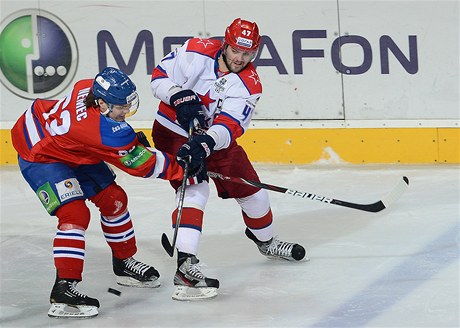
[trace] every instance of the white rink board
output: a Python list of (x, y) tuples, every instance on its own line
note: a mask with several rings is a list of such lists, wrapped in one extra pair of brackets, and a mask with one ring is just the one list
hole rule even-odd
[[(459, 119), (459, 1), (377, 1), (371, 6), (363, 6), (363, 1), (345, 1), (340, 4), (342, 34), (359, 34), (366, 37), (372, 46), (373, 58), (372, 66), (366, 74), (351, 76), (344, 74), (346, 118), (367, 120), (378, 119)], [(389, 74), (381, 74), (381, 61), (379, 53), (379, 39), (384, 34), (389, 35), (400, 48), (406, 57), (409, 57), (409, 48), (408, 35), (416, 35), (418, 52), (418, 72), (410, 75), (396, 59), (394, 55), (389, 54)], [(343, 63), (353, 64), (353, 59), (362, 58), (362, 49), (342, 47)]]
[[(336, 1), (323, 1), (319, 2), (301, 1), (241, 1), (232, 3), (232, 7), (245, 8), (241, 15), (249, 15), (248, 19), (256, 21), (263, 35), (269, 36), (276, 50), (266, 47), (262, 48), (260, 55), (261, 59), (274, 58), (278, 52), (282, 65), (286, 70), (288, 74), (280, 74), (276, 66), (258, 66), (257, 70), (263, 84), (263, 95), (256, 109), (254, 119), (344, 119), (344, 113), (342, 103), (342, 91), (341, 78), (332, 65), (328, 56), (330, 41), (338, 32), (338, 22)], [(303, 74), (294, 74), (293, 43), (293, 33), (297, 30), (326, 30), (327, 38), (306, 38), (302, 40), (302, 49), (324, 49), (324, 58), (306, 58), (302, 59)], [(219, 15), (222, 11), (222, 1), (212, 1), (206, 6), (207, 24), (212, 31), (222, 29), (222, 20)]]
[[(152, 95), (149, 86), (151, 67), (157, 64), (171, 46), (163, 44), (172, 38), (195, 36), (222, 36), (227, 25), (238, 16), (258, 23), (264, 39), (259, 58), (258, 71), (262, 79), (264, 93), (256, 111), (255, 120), (345, 120), (364, 121), (439, 120), (440, 125), (459, 120), (459, 12), (458, 1), (201, 1), (22, 1), (2, 0), (0, 13), (2, 22), (9, 16), (25, 8), (39, 9), (50, 13), (63, 21), (74, 36), (78, 49), (78, 65), (73, 81), (94, 76), (103, 63), (121, 68), (125, 66), (138, 87), (141, 99), (141, 108), (134, 120), (144, 122), (144, 127), (150, 127), (158, 102)], [(389, 74), (383, 74), (379, 40), (386, 35), (401, 52), (401, 56), (409, 58), (409, 35), (416, 37), (417, 72), (409, 73), (392, 52), (388, 52)], [(340, 62), (347, 66), (360, 67), (372, 51), (372, 64), (362, 74), (350, 75), (339, 73), (333, 63), (333, 44), (339, 42), (338, 38), (347, 34), (357, 36), (371, 47), (365, 51), (360, 44), (352, 43), (341, 46)], [(0, 121), (8, 126), (30, 105), (30, 99), (21, 98), (1, 84), (0, 98)], [(115, 43), (110, 47), (99, 39), (103, 33), (110, 36)], [(69, 86), (51, 98), (63, 97)], [(140, 48), (134, 50), (137, 38)], [(298, 38), (299, 33), (310, 35)], [(100, 52), (105, 49), (105, 56)]]

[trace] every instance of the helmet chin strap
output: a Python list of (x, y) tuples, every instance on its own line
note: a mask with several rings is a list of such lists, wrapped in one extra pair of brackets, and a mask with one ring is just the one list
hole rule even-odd
[(101, 112), (102, 115), (107, 116), (108, 116), (109, 113), (113, 111), (109, 108), (106, 108), (108, 109), (103, 112)]
[[(103, 113), (101, 110), (101, 114), (105, 116), (109, 116), (107, 115), (114, 110), (112, 110), (113, 106), (113, 105), (110, 104), (105, 102), (107, 104), (107, 108)], [(98, 100), (95, 100), (96, 104), (100, 109), (100, 103), (99, 105)]]

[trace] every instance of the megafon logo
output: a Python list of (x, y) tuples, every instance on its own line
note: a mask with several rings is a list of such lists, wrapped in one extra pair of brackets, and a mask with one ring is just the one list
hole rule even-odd
[(43, 10), (25, 9), (14, 13), (7, 17), (0, 25), (0, 78), (2, 83), (12, 92), (21, 97), (29, 99), (52, 97), (65, 89), (74, 77), (78, 63), (78, 52), (75, 40), (70, 30), (59, 18)]

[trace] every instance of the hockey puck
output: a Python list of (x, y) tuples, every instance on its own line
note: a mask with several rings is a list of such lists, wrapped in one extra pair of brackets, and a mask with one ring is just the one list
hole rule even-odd
[(295, 244), (292, 249), (292, 256), (296, 261), (300, 261), (301, 260), (305, 257), (306, 253), (305, 249), (301, 245)]
[(121, 296), (121, 291), (111, 288), (108, 288), (108, 292), (113, 294), (117, 296)]

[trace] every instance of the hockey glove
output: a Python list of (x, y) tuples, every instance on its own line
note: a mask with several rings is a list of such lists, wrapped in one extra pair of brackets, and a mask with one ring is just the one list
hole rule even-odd
[(189, 170), (189, 176), (187, 181), (187, 185), (198, 184), (204, 181), (209, 181), (208, 175), (207, 174), (207, 170), (206, 163), (202, 162), (200, 166), (197, 169), (193, 170)]
[(184, 130), (188, 131), (189, 126), (189, 122), (193, 121), (194, 128), (205, 127), (205, 121), (204, 112), (201, 106), (200, 100), (197, 94), (193, 90), (185, 89), (187, 90), (182, 90), (176, 93), (170, 97), (170, 103), (176, 110), (176, 116), (177, 120), (181, 126)]
[(147, 147), (151, 147), (151, 146), (146, 136), (143, 132), (144, 131), (140, 131), (136, 133), (138, 140), (143, 146)]
[(181, 146), (176, 155), (177, 162), (183, 167), (185, 167), (185, 163), (188, 162), (190, 171), (192, 172), (200, 167), (206, 158), (214, 151), (215, 141), (211, 136), (205, 134), (203, 135), (197, 135), (190, 141)]

